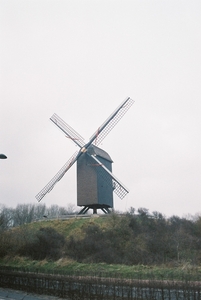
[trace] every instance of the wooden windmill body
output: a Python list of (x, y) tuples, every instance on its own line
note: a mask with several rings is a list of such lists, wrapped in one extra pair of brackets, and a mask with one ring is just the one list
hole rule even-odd
[[(84, 153), (77, 161), (77, 206), (85, 206), (81, 211), (81, 213), (87, 212), (89, 208), (93, 208), (94, 214), (98, 209), (102, 209), (104, 212), (108, 212), (108, 208), (113, 208), (113, 188), (112, 179), (110, 176), (106, 181), (101, 171), (100, 173), (101, 164), (95, 163), (91, 157)], [(108, 153), (101, 149), (92, 145), (90, 151), (93, 151), (94, 155), (96, 155), (101, 163), (112, 173), (112, 161)]]

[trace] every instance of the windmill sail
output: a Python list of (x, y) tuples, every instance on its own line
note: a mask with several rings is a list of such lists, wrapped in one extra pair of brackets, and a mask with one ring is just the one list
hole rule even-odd
[(51, 118), (50, 119), (53, 123), (61, 129), (66, 135), (68, 137), (72, 140), (81, 148), (85, 145), (83, 137), (76, 132), (73, 128), (60, 118), (57, 114), (53, 114)]
[(133, 105), (134, 101), (129, 97), (121, 103), (121, 104), (109, 117), (96, 131), (91, 137), (89, 143), (90, 144), (92, 143), (97, 146), (98, 145), (102, 142), (102, 141), (114, 127), (120, 120), (132, 105)]
[(48, 183), (36, 196), (36, 200), (37, 199), (39, 203), (45, 195), (52, 190), (57, 182), (61, 180), (61, 179), (70, 168), (76, 161), (78, 159), (79, 155), (78, 151), (74, 153), (74, 154), (65, 164), (57, 173)]

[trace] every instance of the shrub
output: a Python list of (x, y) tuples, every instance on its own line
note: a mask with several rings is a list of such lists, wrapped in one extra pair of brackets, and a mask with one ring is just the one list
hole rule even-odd
[(41, 228), (32, 236), (27, 240), (26, 244), (19, 249), (19, 254), (25, 256), (27, 256), (33, 259), (40, 260), (47, 258), (50, 259), (55, 260), (59, 259), (62, 255), (62, 250), (65, 243), (65, 239), (64, 239), (63, 235), (59, 234), (55, 229), (48, 227), (44, 228)]

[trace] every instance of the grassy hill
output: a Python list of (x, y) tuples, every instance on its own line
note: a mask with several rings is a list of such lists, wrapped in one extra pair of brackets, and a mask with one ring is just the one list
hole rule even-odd
[[(200, 234), (200, 230), (196, 231), (197, 225), (183, 220), (178, 224), (178, 231), (176, 225), (161, 217), (149, 218), (143, 215), (139, 216), (126, 215), (122, 216), (115, 214), (107, 216), (84, 218), (84, 217), (60, 220), (45, 220), (22, 225), (11, 229), (1, 233), (0, 238), (0, 265), (2, 268), (7, 266), (20, 269), (25, 269), (29, 271), (35, 271), (57, 273), (101, 274), (105, 276), (119, 276), (133, 278), (159, 278), (180, 279), (185, 275), (200, 281), (201, 269), (199, 261), (201, 254), (200, 243), (197, 247), (196, 241)], [(178, 254), (178, 242), (180, 247)]]
[(107, 221), (105, 217), (88, 217), (90, 218), (82, 217), (74, 217), (76, 218), (65, 219), (45, 220), (37, 222), (35, 222), (23, 225), (24, 228), (31, 229), (36, 232), (38, 230), (42, 227), (44, 228), (46, 227), (50, 227), (55, 229), (56, 231), (65, 236), (65, 238), (66, 238), (72, 235), (77, 235), (79, 236), (83, 228), (88, 226), (91, 224), (97, 224), (101, 226), (105, 224), (106, 227)]

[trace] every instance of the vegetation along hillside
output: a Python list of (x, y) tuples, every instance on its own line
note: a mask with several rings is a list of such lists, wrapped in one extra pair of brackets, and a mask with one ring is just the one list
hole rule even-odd
[[(140, 208), (137, 212), (132, 208), (128, 213), (121, 215), (113, 213), (107, 216), (84, 218), (59, 219), (51, 220), (45, 218), (41, 221), (37, 221), (33, 222), (34, 218), (27, 219), (30, 213), (30, 207), (24, 206), (26, 213), (21, 212), (21, 216), (26, 216), (25, 221), (16, 221), (16, 211), (9, 214), (6, 208), (2, 207), (0, 213), (0, 256), (1, 262), (10, 260), (14, 258), (26, 258), (30, 260), (41, 261), (57, 261), (61, 260), (72, 261), (80, 263), (97, 263), (135, 265), (158, 265), (175, 266), (180, 263), (198, 266), (201, 264), (201, 216), (193, 219), (180, 218), (176, 216), (166, 218), (161, 214), (157, 212), (149, 213), (147, 209)], [(37, 209), (34, 205), (31, 210)]]

